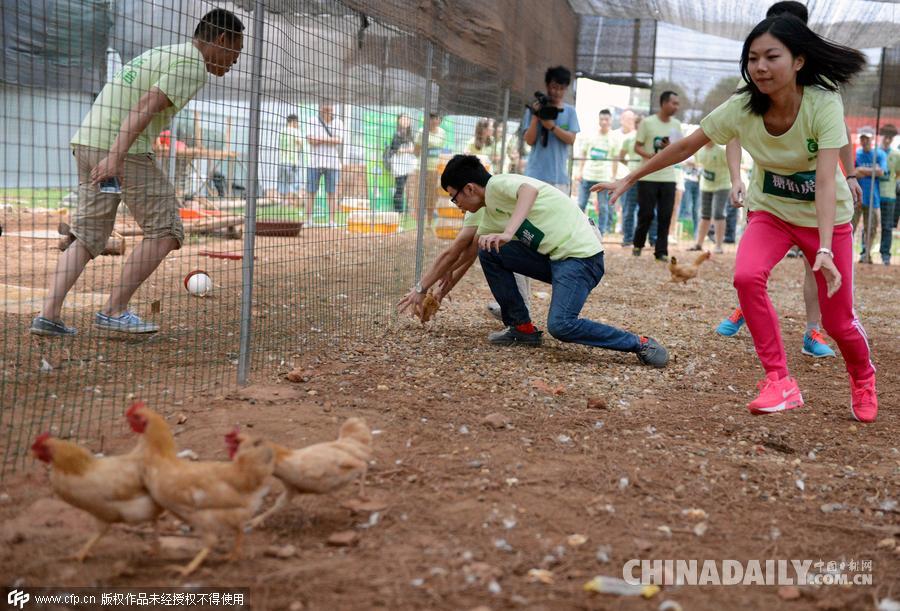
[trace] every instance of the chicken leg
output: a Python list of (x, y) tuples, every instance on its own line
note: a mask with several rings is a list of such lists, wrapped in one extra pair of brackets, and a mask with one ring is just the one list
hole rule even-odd
[(82, 547), (73, 557), (73, 559), (80, 563), (84, 561), (87, 556), (94, 545), (107, 533), (111, 526), (109, 523), (98, 521), (98, 530)]
[(242, 545), (244, 534), (243, 529), (239, 528), (236, 533), (235, 542), (231, 552), (230, 553), (227, 558), (227, 561), (231, 562), (235, 561), (239, 558), (241, 553)]
[(181, 577), (186, 577), (194, 572), (203, 562), (212, 550), (212, 546), (204, 546), (196, 555), (189, 564), (179, 569), (179, 573)]
[(295, 493), (293, 488), (288, 484), (284, 484), (284, 490), (272, 507), (248, 522), (248, 526), (251, 528), (256, 528), (262, 525), (268, 517), (290, 504)]

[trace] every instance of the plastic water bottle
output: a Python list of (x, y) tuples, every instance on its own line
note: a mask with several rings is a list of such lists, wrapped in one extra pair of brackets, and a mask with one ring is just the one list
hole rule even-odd
[(642, 596), (649, 599), (658, 593), (660, 590), (659, 586), (651, 585), (631, 584), (621, 579), (601, 575), (595, 577), (584, 585), (584, 590), (593, 592), (626, 596)]

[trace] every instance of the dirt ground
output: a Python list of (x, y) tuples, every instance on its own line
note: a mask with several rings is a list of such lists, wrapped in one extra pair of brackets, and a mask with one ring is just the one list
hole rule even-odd
[[(754, 418), (745, 409), (762, 374), (746, 329), (728, 340), (712, 331), (736, 299), (729, 283), (734, 251), (713, 258), (687, 286), (668, 284), (666, 266), (608, 245), (606, 277), (588, 301), (584, 314), (658, 339), (671, 349), (672, 361), (664, 372), (645, 368), (633, 356), (560, 343), (548, 337), (539, 349), (494, 348), (484, 338), (499, 326), (484, 309), (490, 293), (476, 266), (427, 329), (412, 321), (390, 319), (366, 340), (346, 341), (341, 349), (297, 350), (272, 374), (257, 373), (251, 387), (218, 389), (155, 407), (169, 415), (180, 445), (209, 460), (226, 458), (221, 436), (236, 424), (293, 447), (333, 438), (343, 418), (362, 415), (375, 430), (375, 458), (367, 482), (376, 512), (343, 507), (356, 496), (355, 487), (327, 497), (304, 497), (247, 538), (243, 558), (227, 564), (224, 545), (187, 583), (176, 578), (170, 568), (190, 558), (191, 541), (172, 517), (163, 522), (167, 545), (160, 556), (149, 557), (150, 528), (116, 528), (81, 566), (64, 558), (89, 535), (91, 520), (52, 497), (44, 470), (35, 464), (0, 483), (0, 569), (4, 585), (47, 586), (248, 586), (253, 609), (658, 609), (663, 601), (676, 601), (685, 609), (872, 609), (882, 597), (900, 599), (900, 463), (896, 320), (900, 310), (900, 269), (860, 265), (856, 270), (858, 311), (871, 339), (882, 407), (877, 422), (868, 426), (849, 420), (847, 377), (840, 358), (814, 361), (800, 354), (804, 318), (801, 262), (788, 259), (777, 267), (769, 287), (782, 318), (790, 368), (800, 383), (807, 405), (790, 413)], [(621, 576), (623, 563), (630, 559), (791, 559), (872, 561), (873, 587), (801, 587), (797, 599), (786, 600), (775, 586), (668, 587), (650, 600), (586, 593), (582, 586), (595, 575)], [(548, 287), (533, 285), (537, 325), (545, 327)], [(104, 440), (106, 452), (126, 450), (134, 441), (122, 428)], [(329, 546), (328, 536), (348, 529), (358, 536), (351, 546)], [(549, 569), (553, 583), (530, 582), (530, 569)], [(291, 384), (283, 375), (298, 366), (304, 381)]]

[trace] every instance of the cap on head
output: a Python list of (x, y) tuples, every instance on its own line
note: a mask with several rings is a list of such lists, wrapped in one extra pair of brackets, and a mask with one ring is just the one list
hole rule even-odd
[(858, 134), (861, 139), (863, 137), (872, 138), (875, 136), (875, 132), (873, 128), (868, 126), (860, 128)]

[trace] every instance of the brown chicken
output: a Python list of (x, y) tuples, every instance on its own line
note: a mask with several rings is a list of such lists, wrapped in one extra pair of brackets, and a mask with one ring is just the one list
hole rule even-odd
[(440, 308), (440, 303), (434, 296), (432, 292), (428, 292), (425, 297), (421, 306), (420, 319), (421, 324), (424, 324), (430, 321)]
[(243, 537), (243, 528), (258, 511), (268, 491), (265, 481), (273, 472), (275, 461), (274, 452), (264, 440), (253, 437), (247, 438), (231, 462), (188, 461), (177, 458), (174, 438), (170, 429), (162, 417), (139, 402), (127, 410), (126, 416), (133, 431), (142, 435), (144, 442), (142, 479), (152, 498), (160, 505), (191, 526), (202, 538), (204, 546), (187, 566), (181, 569), (181, 576), (188, 575), (198, 568), (216, 544), (219, 533), (230, 532), (235, 535), (235, 543), (228, 560), (235, 560), (239, 555)]
[(37, 437), (31, 448), (36, 458), (50, 465), (50, 484), (56, 495), (67, 503), (92, 515), (96, 521), (98, 530), (73, 557), (80, 562), (84, 560), (93, 546), (116, 523), (138, 524), (149, 521), (153, 521), (156, 530), (156, 519), (163, 510), (150, 496), (141, 479), (141, 444), (126, 455), (98, 458), (84, 448), (74, 443), (51, 437), (48, 432)]
[(679, 282), (686, 283), (687, 281), (696, 277), (700, 266), (704, 262), (710, 259), (711, 255), (710, 251), (704, 251), (697, 256), (692, 264), (688, 265), (679, 265), (675, 256), (671, 257), (668, 267), (671, 275), (671, 282)]
[[(294, 450), (269, 442), (275, 453), (275, 467), (274, 474), (284, 485), (285, 489), (271, 508), (251, 521), (250, 526), (259, 526), (271, 515), (289, 504), (295, 494), (324, 494), (337, 490), (358, 478), (361, 498), (365, 496), (364, 482), (372, 452), (372, 434), (365, 421), (359, 418), (350, 418), (341, 425), (337, 441), (319, 443), (300, 449)], [(234, 456), (247, 442), (247, 437), (236, 429), (225, 437), (229, 453)]]

